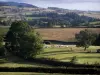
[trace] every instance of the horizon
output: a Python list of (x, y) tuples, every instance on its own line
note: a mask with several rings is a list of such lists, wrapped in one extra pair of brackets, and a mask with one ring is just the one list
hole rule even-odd
[(66, 9), (72, 10), (76, 10), (89, 11), (100, 11), (100, 0), (81, 0), (83, 1), (77, 0), (58, 0), (60, 1), (54, 0), (55, 1), (51, 0), (36, 0), (38, 1), (32, 0), (29, 1), (25, 0), (19, 0), (21, 1), (17, 0), (12, 1), (14, 0), (0, 0), (1, 1), (8, 2), (12, 2), (25, 3), (31, 4), (36, 6), (39, 7), (43, 8), (54, 7)]

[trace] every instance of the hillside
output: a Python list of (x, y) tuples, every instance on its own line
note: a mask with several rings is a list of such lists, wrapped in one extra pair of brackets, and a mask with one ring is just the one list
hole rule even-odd
[[(1, 2), (0, 0), (0, 26), (10, 26), (12, 22), (17, 20), (18, 21), (20, 20), (27, 21), (30, 25), (35, 27), (36, 28), (55, 28), (60, 27), (58, 28), (74, 27), (100, 27), (100, 20), (99, 15), (100, 13), (90, 11), (86, 12), (87, 11), (73, 10), (66, 9), (54, 7), (43, 8), (39, 7), (29, 4), (25, 3), (9, 2)], [(95, 25), (94, 23), (95, 21)]]

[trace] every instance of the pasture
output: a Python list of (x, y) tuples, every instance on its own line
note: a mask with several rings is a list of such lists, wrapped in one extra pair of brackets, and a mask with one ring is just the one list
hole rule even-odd
[(88, 48), (87, 49), (85, 52), (84, 49), (81, 47), (77, 47), (74, 45), (69, 45), (68, 47), (56, 48), (49, 47), (49, 48), (44, 49), (44, 51), (39, 55), (36, 57), (43, 58), (48, 58), (55, 59), (59, 61), (66, 62), (70, 62), (73, 57), (76, 56), (77, 62), (77, 64), (98, 64), (96, 63), (100, 64), (100, 53), (96, 53), (96, 50), (99, 49), (100, 49), (100, 46), (91, 46)]
[[(74, 45), (69, 45), (68, 47), (54, 48), (50, 47), (52, 48), (46, 48), (40, 53), (42, 54), (37, 55), (36, 59), (37, 58), (42, 59), (42, 58), (51, 59), (63, 62), (70, 62), (73, 57), (76, 56), (77, 62), (77, 64), (100, 64), (100, 53), (96, 53), (96, 50), (99, 49), (100, 49), (100, 46), (91, 46), (86, 50), (88, 51), (84, 51), (84, 49), (82, 47), (78, 48)], [(32, 62), (28, 61), (21, 58), (13, 55), (12, 55), (10, 52), (6, 58), (0, 58), (0, 67), (15, 67), (13, 68), (18, 67), (45, 67), (43, 66), (48, 67), (53, 67), (47, 64), (43, 64), (40, 62), (41, 63), (34, 62), (36, 61)]]

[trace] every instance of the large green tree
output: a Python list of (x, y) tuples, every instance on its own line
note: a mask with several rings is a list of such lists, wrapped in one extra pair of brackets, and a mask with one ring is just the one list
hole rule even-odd
[(92, 45), (96, 38), (96, 33), (94, 33), (90, 30), (86, 29), (79, 32), (79, 33), (75, 35), (75, 37), (77, 41), (77, 46), (80, 47), (84, 47), (84, 49), (85, 51), (87, 47), (88, 48), (91, 44)]
[(8, 33), (7, 33), (5, 38), (6, 46), (7, 49), (12, 52), (25, 58), (28, 58), (36, 56), (42, 49), (43, 47), (42, 41), (40, 35), (36, 32), (35, 32), (33, 28), (29, 26), (26, 22), (18, 21), (15, 22), (14, 21), (9, 29)]
[(3, 36), (4, 35), (0, 34), (0, 56), (4, 56), (5, 54), (5, 50), (3, 44), (4, 44), (3, 39), (4, 41)]
[(94, 45), (100, 46), (100, 34), (99, 34), (96, 39), (94, 43)]

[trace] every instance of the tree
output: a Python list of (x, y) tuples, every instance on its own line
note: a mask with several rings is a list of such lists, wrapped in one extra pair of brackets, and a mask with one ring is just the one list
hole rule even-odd
[(20, 21), (16, 21), (15, 23), (14, 21), (9, 29), (8, 33), (7, 33), (5, 38), (6, 46), (7, 49), (15, 54), (19, 55), (25, 58), (29, 58), (35, 56), (42, 50), (43, 44), (41, 43), (43, 43), (39, 34), (32, 29), (34, 28), (32, 28), (25, 22)]
[(99, 34), (96, 39), (94, 43), (92, 44), (99, 46), (100, 46), (100, 34)]
[(3, 35), (0, 35), (0, 56), (6, 55), (5, 54), (5, 52), (3, 44)]
[(87, 47), (88, 48), (91, 44), (92, 45), (96, 38), (96, 34), (91, 31), (91, 30), (86, 29), (81, 31), (80, 32), (80, 33), (75, 35), (75, 37), (77, 41), (77, 45), (76, 46), (80, 47), (84, 47), (84, 49), (85, 51)]

